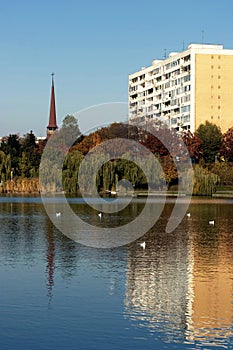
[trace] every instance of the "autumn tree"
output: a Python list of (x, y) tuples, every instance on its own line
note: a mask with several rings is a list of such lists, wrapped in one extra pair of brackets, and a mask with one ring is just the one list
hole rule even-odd
[(220, 148), (220, 153), (225, 159), (226, 160), (230, 162), (233, 162), (233, 127), (230, 127), (223, 136), (222, 141), (221, 150)]
[(191, 159), (192, 159), (193, 162), (196, 162), (201, 157), (202, 153), (201, 147), (202, 143), (202, 140), (195, 134), (191, 133), (191, 131), (189, 130), (185, 132), (184, 132), (182, 136), (183, 141), (187, 148)]
[[(98, 145), (104, 142), (105, 141), (110, 140), (116, 138), (121, 138), (128, 139), (128, 125), (123, 123), (112, 123), (110, 126), (101, 128), (90, 134), (84, 136), (83, 140), (73, 147), (73, 149), (77, 149), (85, 155), (93, 148)], [(124, 152), (128, 151), (126, 149), (122, 149), (123, 153)], [(122, 146), (123, 148), (123, 143)], [(110, 148), (109, 151), (110, 153)]]

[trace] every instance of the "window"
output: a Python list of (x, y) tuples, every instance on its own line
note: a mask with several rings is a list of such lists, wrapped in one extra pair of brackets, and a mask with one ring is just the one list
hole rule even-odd
[(183, 92), (187, 92), (191, 90), (191, 85), (188, 85), (183, 87)]
[(158, 74), (160, 72), (160, 68), (157, 68), (153, 70), (152, 73), (154, 75)]
[(186, 62), (190, 61), (190, 55), (188, 55), (184, 57), (184, 62)]
[(181, 112), (183, 113), (191, 111), (190, 110), (190, 105), (186, 105), (188, 106), (182, 106), (181, 108)]
[(191, 81), (190, 80), (190, 75), (188, 75), (184, 77), (183, 80), (185, 82)]
[(177, 124), (177, 118), (172, 118), (171, 120), (171, 124)]
[(188, 113), (188, 115), (183, 117), (182, 120), (183, 123), (186, 123), (190, 121), (190, 116)]
[(135, 87), (131, 87), (129, 88), (129, 92), (136, 91), (137, 90), (137, 86), (133, 86)]
[(145, 96), (145, 92), (140, 92), (138, 95), (138, 97), (141, 97)]

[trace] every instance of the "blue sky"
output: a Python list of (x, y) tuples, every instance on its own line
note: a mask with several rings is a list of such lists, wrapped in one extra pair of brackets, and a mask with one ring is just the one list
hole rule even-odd
[(18, 132), (22, 135), (31, 130), (37, 135), (44, 135), (48, 119), (51, 78), (51, 73), (55, 72), (55, 86), (58, 124), (67, 115), (94, 105), (111, 102), (123, 102), (125, 107), (119, 110), (113, 106), (113, 112), (109, 118), (106, 114), (103, 121), (99, 110), (84, 118), (80, 114), (80, 127), (82, 131), (98, 126), (104, 121), (123, 120), (127, 117), (127, 105), (128, 75), (144, 66), (150, 65), (153, 59), (164, 57), (164, 51), (181, 51), (191, 43), (201, 43), (203, 30), (205, 43), (223, 44), (225, 48), (233, 49), (233, 26), (232, 22), (233, 0), (198, 0), (190, 2), (186, 0), (147, 1), (129, 0), (107, 1), (103, 0), (95, 1), (58, 1), (0, 0), (0, 136)]

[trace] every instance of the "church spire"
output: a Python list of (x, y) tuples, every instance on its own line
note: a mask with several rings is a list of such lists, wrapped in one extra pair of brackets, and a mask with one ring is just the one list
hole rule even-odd
[(52, 82), (51, 91), (50, 108), (49, 123), (47, 127), (47, 138), (52, 135), (57, 128), (58, 128), (56, 120), (56, 111), (55, 100), (54, 83), (54, 73), (52, 73)]

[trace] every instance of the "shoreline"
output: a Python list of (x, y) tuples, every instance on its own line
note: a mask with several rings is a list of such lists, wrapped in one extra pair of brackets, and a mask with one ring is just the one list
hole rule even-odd
[[(191, 198), (191, 202), (207, 202), (212, 203), (215, 201), (223, 200), (224, 201), (233, 200), (233, 192), (231, 191), (228, 192), (226, 191), (219, 193), (215, 193), (211, 196), (200, 196), (202, 195), (197, 196), (189, 195), (182, 193), (178, 194), (173, 192), (169, 193), (170, 192), (151, 192), (149, 193), (141, 191), (133, 194), (131, 193), (127, 193), (119, 197), (124, 198), (131, 196), (134, 199), (142, 200), (147, 198), (150, 200), (162, 198), (166, 197), (168, 201), (175, 201), (178, 197), (180, 202), (185, 202)], [(0, 198), (8, 197), (17, 198), (41, 198), (41, 192), (28, 192), (8, 192), (0, 193)], [(43, 194), (44, 197), (51, 198), (56, 198), (54, 197), (60, 198), (61, 192), (49, 192), (45, 195)], [(79, 199), (84, 197), (82, 195), (77, 193), (78, 194), (67, 194), (65, 195), (67, 199)], [(110, 196), (106, 196), (105, 198), (113, 199), (118, 197), (115, 195)]]

